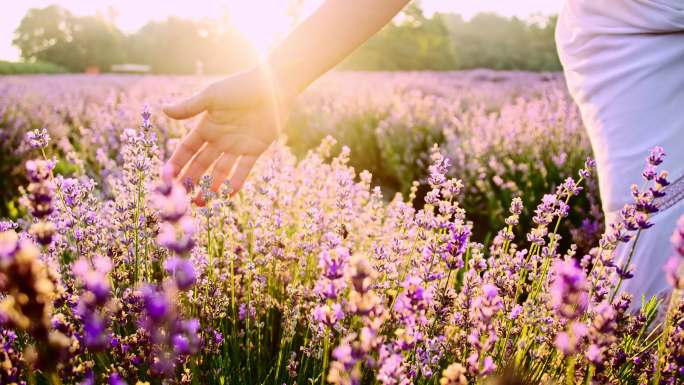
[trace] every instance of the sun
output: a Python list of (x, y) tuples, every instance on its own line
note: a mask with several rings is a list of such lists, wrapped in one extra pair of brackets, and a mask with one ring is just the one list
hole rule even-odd
[(283, 0), (279, 1), (275, 0), (252, 0), (248, 1), (240, 0), (229, 1), (227, 7), (231, 23), (240, 31), (241, 31), (263, 58), (277, 41), (283, 37), (291, 27), (293, 22), (287, 11), (288, 9), (288, 0)]

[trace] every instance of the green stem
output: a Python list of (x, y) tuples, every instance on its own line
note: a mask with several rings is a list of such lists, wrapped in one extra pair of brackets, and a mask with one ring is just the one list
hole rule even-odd
[(667, 311), (662, 334), (659, 340), (657, 356), (655, 375), (653, 383), (654, 385), (658, 385), (660, 381), (662, 366), (664, 359), (666, 343), (670, 333), (672, 325), (672, 317), (675, 310), (679, 295), (679, 290), (675, 289), (672, 293)]
[[(629, 265), (634, 254), (635, 253), (636, 245), (639, 239), (641, 233), (641, 229), (639, 229), (633, 242), (631, 246), (630, 252), (626, 261), (622, 268), (625, 272), (629, 267)], [(610, 303), (612, 303), (620, 289), (624, 277), (620, 276), (617, 284), (610, 298)]]
[(140, 263), (139, 258), (139, 254), (140, 234), (139, 236), (140, 226), (141, 207), (142, 193), (142, 185), (143, 177), (141, 171), (138, 174), (138, 182), (136, 186), (136, 206), (134, 216), (134, 222), (135, 220), (134, 229), (135, 229), (134, 236), (134, 257), (135, 261), (134, 266), (134, 282), (138, 283), (139, 275)]
[(594, 374), (595, 368), (593, 364), (590, 364), (585, 377), (585, 385), (590, 385)]
[(329, 338), (324, 338), (324, 344), (323, 359), (321, 375), (320, 385), (325, 385), (325, 382), (328, 364), (329, 342)]
[(575, 373), (575, 367), (576, 359), (573, 355), (573, 357), (568, 358), (566, 366), (565, 383), (567, 385), (574, 385)]

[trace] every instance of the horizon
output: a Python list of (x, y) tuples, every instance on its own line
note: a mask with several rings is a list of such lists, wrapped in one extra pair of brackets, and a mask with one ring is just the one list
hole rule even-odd
[[(159, 2), (144, 2), (105, 0), (64, 0), (59, 2), (52, 0), (26, 0), (20, 4), (6, 7), (0, 29), (0, 60), (17, 61), (21, 60), (20, 51), (12, 45), (14, 31), (30, 8), (42, 8), (56, 4), (79, 16), (102, 14), (112, 18), (116, 26), (126, 33), (134, 32), (149, 22), (163, 20), (173, 16), (192, 19), (215, 19), (227, 18), (238, 29), (243, 32), (256, 48), (262, 52), (267, 51), (273, 43), (288, 32), (294, 23), (315, 10), (322, 0), (255, 0), (248, 3), (235, 0), (206, 0), (190, 3), (174, 3), (164, 4), (163, 10)], [(429, 16), (437, 12), (456, 13), (468, 20), (478, 13), (492, 12), (508, 17), (514, 16), (526, 19), (539, 15), (548, 16), (559, 13), (563, 0), (529, 0), (512, 3), (500, 0), (481, 0), (476, 3), (462, 2), (446, 2), (439, 0), (424, 0), (419, 3)]]

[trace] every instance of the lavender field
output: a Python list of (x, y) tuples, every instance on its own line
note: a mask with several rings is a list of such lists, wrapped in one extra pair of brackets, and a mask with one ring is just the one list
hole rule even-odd
[[(589, 140), (560, 74), (478, 71), (444, 73), (338, 73), (325, 76), (300, 97), (280, 140), (272, 145), (236, 195), (227, 182), (218, 193), (209, 192), (209, 177), (192, 187), (173, 179), (163, 164), (192, 124), (167, 119), (160, 106), (197, 90), (212, 79), (197, 77), (55, 75), (0, 77), (0, 222), (0, 384), (402, 384), (680, 384), (684, 382), (684, 273), (684, 219), (673, 232), (673, 257), (666, 268), (674, 292), (667, 298), (641, 298), (618, 290), (623, 281), (638, 273), (614, 260), (614, 249), (648, 228), (654, 201), (668, 183), (659, 147), (644, 156), (644, 184), (614, 224), (604, 224)], [(189, 190), (203, 195), (207, 206), (199, 207), (190, 201)]]

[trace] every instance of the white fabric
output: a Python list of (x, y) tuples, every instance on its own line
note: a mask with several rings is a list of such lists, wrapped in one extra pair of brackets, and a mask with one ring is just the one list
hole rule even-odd
[[(580, 108), (583, 120), (590, 137), (597, 163), (599, 182), (604, 211), (609, 221), (616, 216), (618, 210), (631, 201), (630, 188), (632, 184), (642, 185), (641, 172), (650, 149), (659, 144), (666, 150), (667, 157), (661, 168), (670, 172), (670, 180), (674, 181), (684, 174), (684, 0), (567, 0), (559, 18), (556, 33), (556, 41), (570, 92)], [(684, 213), (684, 204), (680, 202), (653, 217), (654, 227), (642, 233), (633, 260), (637, 269), (635, 277), (625, 283), (624, 288), (639, 297), (642, 292), (648, 296), (656, 294), (668, 288), (661, 268), (673, 251), (669, 241), (678, 217)], [(623, 247), (617, 252), (624, 257), (629, 247)]]

